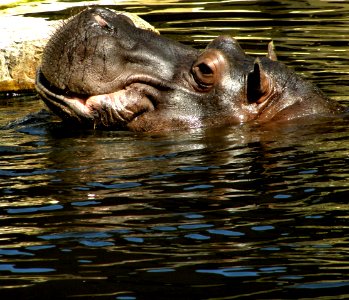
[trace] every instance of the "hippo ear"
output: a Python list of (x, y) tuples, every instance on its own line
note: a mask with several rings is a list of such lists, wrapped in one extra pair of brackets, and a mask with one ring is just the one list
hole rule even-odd
[(247, 100), (251, 103), (257, 103), (259, 104), (266, 100), (271, 91), (271, 87), (270, 87), (268, 75), (264, 71), (259, 59), (260, 58), (257, 58), (254, 63), (254, 68), (252, 72), (248, 74), (247, 81)]
[(277, 61), (277, 56), (275, 50), (274, 44), (272, 40), (270, 43), (269, 41), (268, 48), (268, 52), (267, 56), (270, 60), (275, 61)]

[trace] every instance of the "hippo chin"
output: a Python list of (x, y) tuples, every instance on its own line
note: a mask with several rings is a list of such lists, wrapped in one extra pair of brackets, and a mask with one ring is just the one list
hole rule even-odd
[(37, 73), (36, 83), (37, 91), (50, 109), (65, 121), (87, 127), (94, 128), (141, 131), (159, 131), (202, 127), (225, 126), (256, 120), (260, 122), (292, 119), (316, 114), (321, 115), (337, 114), (343, 112), (344, 108), (334, 101), (329, 100), (315, 87), (302, 79), (277, 60), (271, 43), (266, 57), (254, 58), (245, 54), (236, 40), (228, 36), (217, 37), (202, 52), (166, 38), (147, 30), (137, 28), (128, 17), (104, 8), (92, 8), (85, 10), (72, 18), (53, 35), (44, 51), (42, 63)]

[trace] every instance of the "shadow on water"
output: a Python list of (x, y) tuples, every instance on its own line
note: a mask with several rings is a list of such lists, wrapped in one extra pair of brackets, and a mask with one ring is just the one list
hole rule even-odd
[[(118, 299), (219, 299), (252, 298), (260, 299), (301, 298), (339, 299), (348, 297), (348, 176), (349, 118), (335, 119), (311, 120), (306, 123), (294, 122), (283, 126), (273, 125), (263, 127), (253, 124), (224, 128), (160, 134), (138, 134), (127, 132), (82, 131), (66, 127), (43, 111), (36, 96), (1, 100), (0, 107), (0, 198), (0, 296), (26, 299), (35, 298), (95, 297)], [(272, 7), (268, 1), (234, 2), (188, 3), (176, 2), (177, 12), (166, 6), (146, 4), (123, 4), (124, 10), (144, 12), (144, 17), (163, 29), (163, 33), (198, 47), (221, 31), (238, 32), (244, 46), (258, 53), (267, 39), (277, 37), (281, 56), (295, 63), (296, 69), (325, 87), (332, 98), (347, 103), (348, 87), (338, 87), (337, 77), (344, 83), (349, 65), (345, 51), (343, 28), (348, 11), (348, 4), (316, 1), (276, 1)], [(317, 41), (314, 35), (323, 27)], [(271, 18), (280, 20), (270, 25)]]

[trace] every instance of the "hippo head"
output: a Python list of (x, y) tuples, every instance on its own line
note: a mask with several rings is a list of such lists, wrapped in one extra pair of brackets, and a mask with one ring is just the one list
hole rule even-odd
[(339, 109), (337, 105), (332, 103), (317, 89), (304, 81), (278, 61), (271, 46), (266, 57), (254, 58), (245, 54), (235, 39), (227, 36), (221, 36), (215, 39), (202, 52), (161, 36), (151, 31), (137, 28), (127, 16), (102, 8), (91, 8), (84, 11), (68, 20), (52, 37), (45, 48), (41, 65), (37, 73), (36, 83), (37, 91), (50, 109), (64, 120), (68, 122), (92, 128), (125, 129), (136, 131), (155, 131), (228, 125), (255, 120), (262, 122), (277, 119), (288, 119), (313, 113), (335, 111)]

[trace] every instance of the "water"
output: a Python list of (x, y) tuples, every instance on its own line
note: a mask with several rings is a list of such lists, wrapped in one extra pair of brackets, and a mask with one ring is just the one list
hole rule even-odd
[[(44, 107), (34, 94), (0, 100), (0, 107), (0, 214), (0, 294), (3, 299), (57, 298), (94, 296), (101, 299), (233, 299), (237, 298), (274, 299), (305, 299), (309, 298), (342, 299), (349, 297), (348, 220), (349, 178), (349, 118), (313, 121), (305, 124), (290, 123), (284, 126), (267, 126), (243, 125), (230, 128), (158, 134), (138, 134), (126, 132), (96, 132), (67, 128), (40, 110)], [(221, 33), (235, 35), (249, 54), (265, 54), (267, 42), (273, 38), (280, 59), (317, 84), (332, 98), (348, 106), (349, 83), (348, 34), (349, 4), (338, 1), (219, 1), (192, 2), (176, 1), (123, 2), (114, 8), (139, 13), (165, 35), (198, 48), (203, 48), (209, 40)], [(69, 9), (42, 15), (52, 17), (69, 15)]]

